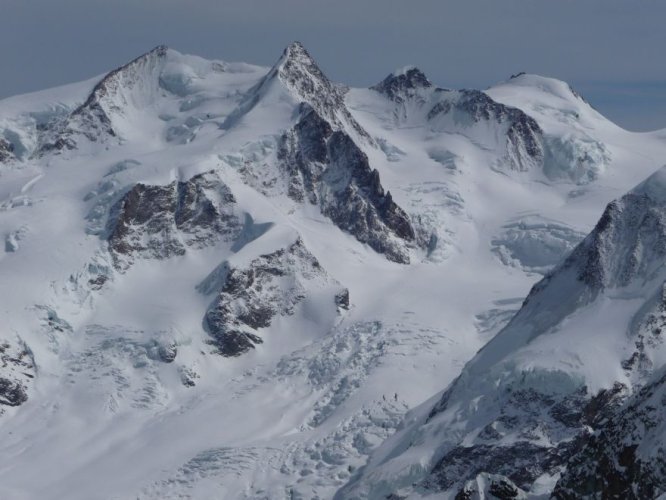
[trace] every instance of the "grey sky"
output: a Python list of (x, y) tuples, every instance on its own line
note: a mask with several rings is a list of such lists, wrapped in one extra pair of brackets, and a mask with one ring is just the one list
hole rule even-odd
[(301, 40), (332, 79), (355, 85), (372, 85), (397, 67), (415, 63), (439, 86), (484, 88), (521, 70), (557, 77), (569, 82), (606, 115), (629, 129), (642, 130), (666, 127), (666, 67), (664, 53), (666, 46), (666, 1), (649, 0), (299, 0), (0, 0), (0, 42), (3, 72), (0, 81), (0, 97), (36, 90), (87, 78), (117, 66), (162, 42), (180, 51), (213, 58), (271, 64), (290, 41)]

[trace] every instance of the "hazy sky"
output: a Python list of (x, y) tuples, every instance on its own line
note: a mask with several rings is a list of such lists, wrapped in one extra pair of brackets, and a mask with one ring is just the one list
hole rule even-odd
[(642, 130), (666, 127), (666, 1), (655, 0), (241, 0), (0, 0), (0, 98), (83, 79), (105, 72), (162, 43), (180, 51), (223, 60), (241, 60), (270, 66), (290, 41), (301, 40), (331, 79), (354, 85), (373, 85), (395, 68), (415, 63), (439, 86), (484, 88), (522, 70), (567, 80), (604, 114), (629, 129)]

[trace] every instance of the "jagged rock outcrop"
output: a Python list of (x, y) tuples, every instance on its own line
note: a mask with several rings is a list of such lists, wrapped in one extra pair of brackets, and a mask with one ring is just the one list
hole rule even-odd
[(386, 255), (388, 259), (402, 263), (409, 263), (408, 245), (415, 241), (415, 232), (407, 215), (393, 200), (389, 192), (385, 192), (380, 182), (379, 173), (370, 167), (367, 156), (345, 132), (337, 131), (313, 109), (304, 104), (301, 108), (301, 118), (295, 127), (282, 136), (278, 157), (289, 176), (288, 194), (292, 199), (319, 205), (323, 214), (327, 216), (338, 226), (375, 250)]
[(300, 238), (292, 244), (268, 254), (259, 256), (244, 266), (235, 266), (226, 262), (200, 287), (203, 292), (209, 291), (214, 282), (219, 282), (221, 286), (204, 319), (204, 328), (212, 338), (211, 343), (219, 354), (227, 357), (240, 356), (263, 342), (261, 330), (269, 327), (276, 317), (293, 315), (298, 304), (304, 300), (312, 287), (331, 287), (331, 305), (348, 307), (348, 292), (328, 276), (317, 260), (305, 247)]
[(151, 258), (162, 259), (185, 254), (187, 247), (200, 248), (211, 245), (221, 240), (233, 241), (239, 233), (241, 225), (234, 210), (236, 200), (228, 187), (213, 172), (197, 175), (186, 181), (175, 181), (167, 185), (135, 184), (112, 208), (107, 227), (107, 237), (114, 264), (120, 270), (127, 269), (136, 258)]
[(10, 160), (15, 158), (14, 150), (14, 146), (12, 143), (1, 137), (0, 138), (0, 163), (4, 163)]
[(37, 151), (37, 155), (65, 150), (75, 149), (79, 140), (84, 138), (92, 142), (102, 142), (111, 137), (117, 137), (118, 133), (113, 124), (113, 115), (117, 113), (122, 115), (128, 105), (135, 105), (141, 98), (135, 99), (134, 93), (154, 93), (159, 83), (156, 72), (164, 63), (168, 50), (166, 46), (158, 46), (149, 52), (110, 72), (95, 86), (84, 102), (73, 111), (45, 137)]
[(566, 469), (553, 491), (553, 497), (559, 500), (570, 500), (582, 498), (624, 499), (633, 500), (658, 498), (666, 492), (666, 377), (663, 368), (657, 377), (644, 386), (623, 405), (610, 412), (605, 412), (605, 418), (568, 462)]
[(424, 73), (415, 67), (407, 67), (400, 71), (389, 75), (381, 82), (370, 89), (381, 93), (393, 101), (399, 103), (403, 103), (407, 99), (416, 97), (419, 89), (428, 89), (432, 87), (432, 83), (428, 79)]
[[(301, 44), (297, 42), (287, 47), (279, 61), (257, 85), (249, 90), (244, 100), (226, 121), (224, 126), (230, 128), (259, 104), (265, 96), (277, 93), (285, 100), (293, 99), (298, 122), (279, 138), (277, 156), (280, 169), (287, 172), (287, 193), (294, 201), (314, 203), (337, 225), (391, 260), (402, 263), (409, 263), (408, 246), (414, 242), (415, 234), (408, 217), (381, 185), (378, 172), (370, 167), (367, 157), (358, 145), (362, 141), (368, 144), (374, 144), (373, 140), (354, 118), (346, 107), (343, 90), (330, 82)], [(251, 172), (258, 179), (263, 179), (262, 172)]]
[(19, 406), (28, 400), (28, 386), (30, 382), (35, 376), (35, 363), (31, 352), (23, 342), (10, 342), (6, 340), (0, 340), (0, 416), (5, 412), (5, 407), (14, 407)]
[[(474, 429), (468, 428), (468, 440), (451, 447), (436, 463), (421, 486), (429, 490), (440, 491), (458, 491), (468, 481), (483, 473), (498, 475), (525, 491), (529, 491), (534, 481), (544, 474), (554, 475), (566, 464), (591, 422), (591, 396), (584, 387), (563, 392), (527, 387), (532, 381), (522, 384), (517, 381), (499, 387), (498, 401), (493, 403), (490, 417), (484, 417), (472, 410), (469, 415), (470, 419), (480, 418)], [(439, 411), (446, 411), (459, 401), (450, 400), (452, 404), (444, 403)]]

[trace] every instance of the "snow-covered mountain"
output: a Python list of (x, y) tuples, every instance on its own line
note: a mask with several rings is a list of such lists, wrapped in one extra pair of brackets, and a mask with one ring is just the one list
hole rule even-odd
[[(498, 489), (579, 495), (582, 478), (597, 475), (588, 454), (605, 453), (604, 474), (616, 478), (613, 489), (645, 477), (645, 495), (661, 491), (661, 472), (644, 467), (660, 452), (659, 432), (640, 423), (660, 421), (651, 408), (662, 386), (657, 326), (661, 317), (660, 288), (662, 173), (611, 205), (587, 239), (605, 205), (659, 169), (666, 157), (666, 141), (657, 133), (635, 134), (611, 124), (562, 81), (522, 74), (485, 91), (438, 89), (418, 68), (405, 67), (366, 90), (332, 83), (300, 43), (288, 46), (272, 68), (207, 60), (159, 47), (113, 71), (84, 82), (0, 101), (0, 234), (5, 240), (1, 254), (0, 422), (5, 438), (0, 446), (0, 496), (4, 498), (304, 498), (359, 497)], [(634, 468), (618, 469), (615, 460), (630, 415), (634, 450), (625, 454)]]
[(553, 495), (558, 498), (655, 498), (666, 491), (663, 432), (666, 422), (662, 399), (666, 351), (663, 337), (666, 276), (666, 166), (624, 196), (609, 204), (593, 231), (529, 293), (518, 313), (465, 367), (460, 375), (434, 403), (427, 403), (413, 413), (409, 423), (386, 443), (360, 477), (340, 495), (344, 498), (422, 497), (437, 492), (456, 498), (522, 498)]

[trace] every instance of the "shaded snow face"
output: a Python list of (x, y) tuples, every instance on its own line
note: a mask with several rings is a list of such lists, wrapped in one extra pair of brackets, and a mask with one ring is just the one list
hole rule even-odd
[(167, 47), (159, 46), (127, 64), (107, 74), (93, 89), (84, 103), (75, 109), (63, 123), (58, 125), (53, 137), (41, 146), (39, 154), (66, 149), (71, 150), (77, 147), (78, 136), (93, 142), (104, 141), (108, 138), (117, 136), (118, 132), (113, 123), (114, 114), (128, 112), (133, 105), (140, 104), (152, 94), (156, 93), (157, 81), (153, 76), (163, 64), (167, 54)]

